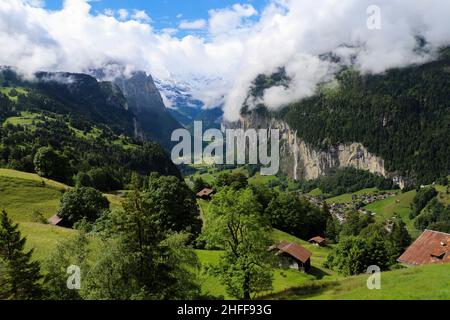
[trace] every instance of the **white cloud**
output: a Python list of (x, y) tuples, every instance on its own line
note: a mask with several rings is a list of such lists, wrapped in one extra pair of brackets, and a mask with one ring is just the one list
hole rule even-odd
[(115, 11), (114, 10), (110, 8), (107, 8), (103, 10), (103, 14), (105, 14), (107, 16), (113, 16), (115, 15)]
[(209, 26), (209, 30), (212, 35), (218, 35), (224, 33), (228, 33), (242, 27), (245, 22), (245, 18), (251, 17), (257, 14), (257, 12), (252, 5), (245, 5), (235, 4), (230, 8), (211, 10), (209, 12), (210, 17)]
[(25, 0), (25, 2), (31, 6), (36, 7), (37, 7), (41, 8), (45, 6), (45, 0)]
[(125, 20), (129, 17), (129, 13), (128, 10), (121, 8), (123, 9), (119, 9), (117, 12), (120, 20)]
[(169, 35), (176, 35), (174, 34), (178, 33), (179, 30), (175, 28), (165, 28), (161, 30), (161, 32)]
[(197, 19), (199, 20), (187, 21), (189, 20), (184, 20), (180, 22), (179, 27), (180, 29), (191, 30), (205, 29), (207, 23), (206, 20), (202, 19)]
[(155, 30), (147, 13), (139, 11), (106, 12), (96, 15), (91, 10), (87, 0), (65, 0), (63, 10), (51, 11), (30, 5), (30, 1), (20, 0), (0, 0), (0, 65), (14, 65), (28, 75), (37, 70), (80, 72), (114, 63), (124, 64), (126, 72), (137, 69), (144, 70), (163, 80), (170, 79), (189, 84), (192, 95), (210, 107), (223, 103), (226, 119), (236, 120), (241, 106), (247, 96), (249, 86), (258, 74), (270, 74), (283, 65), (292, 81), (288, 87), (277, 87), (266, 90), (262, 99), (270, 108), (277, 108), (291, 102), (313, 94), (317, 84), (330, 78), (338, 65), (318, 59), (318, 55), (331, 52), (342, 58), (343, 63), (355, 62), (355, 67), (365, 72), (382, 72), (389, 68), (422, 62), (431, 57), (419, 54), (415, 51), (417, 34), (427, 39), (430, 52), (450, 42), (450, 1), (432, 0), (378, 0), (382, 15), (382, 30), (369, 30), (366, 25), (367, 15), (366, 10), (373, 0), (273, 0), (259, 13), (250, 5), (237, 5), (209, 12), (206, 33), (194, 33), (179, 39), (175, 35), (176, 29)]

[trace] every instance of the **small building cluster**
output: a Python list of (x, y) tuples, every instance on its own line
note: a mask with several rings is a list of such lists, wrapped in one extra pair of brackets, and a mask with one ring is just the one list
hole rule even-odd
[(383, 200), (398, 195), (394, 192), (382, 192), (377, 194), (363, 194), (359, 196), (355, 194), (352, 197), (352, 201), (344, 203), (345, 202), (337, 203), (329, 203), (319, 197), (308, 195), (304, 195), (312, 204), (320, 208), (326, 203), (328, 207), (331, 214), (342, 223), (345, 221), (345, 213), (351, 210), (357, 209), (361, 214), (370, 215), (376, 215), (376, 213), (371, 212), (363, 208), (366, 206), (377, 201)]

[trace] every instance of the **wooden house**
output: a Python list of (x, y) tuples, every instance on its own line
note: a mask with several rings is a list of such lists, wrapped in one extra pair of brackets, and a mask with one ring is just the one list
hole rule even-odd
[(275, 253), (280, 259), (280, 266), (297, 270), (305, 272), (309, 272), (311, 265), (311, 259), (312, 253), (303, 247), (297, 244), (283, 241), (276, 245), (270, 247), (269, 250)]
[(62, 218), (55, 214), (55, 215), (51, 217), (47, 220), (49, 224), (60, 227), (69, 227), (68, 225)]
[(317, 236), (315, 237), (310, 239), (308, 242), (315, 245), (322, 247), (326, 246), (326, 239), (323, 238), (319, 236)]

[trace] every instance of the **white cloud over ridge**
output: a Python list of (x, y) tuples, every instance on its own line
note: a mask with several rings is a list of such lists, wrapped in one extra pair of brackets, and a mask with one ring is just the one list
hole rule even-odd
[(251, 83), (258, 74), (271, 74), (284, 65), (287, 74), (292, 80), (289, 87), (275, 87), (265, 91), (262, 101), (273, 109), (313, 94), (318, 83), (331, 77), (337, 65), (317, 58), (321, 54), (331, 52), (345, 61), (351, 61), (363, 72), (379, 73), (387, 69), (425, 61), (431, 57), (416, 50), (418, 34), (428, 41), (427, 48), (431, 53), (439, 47), (450, 43), (450, 0), (378, 0), (377, 4), (381, 9), (381, 30), (369, 30), (366, 25), (368, 8), (374, 0), (272, 0), (262, 12), (257, 12), (252, 6), (237, 4), (228, 8), (210, 11), (209, 21), (201, 23), (206, 32), (177, 38), (174, 32), (155, 30), (147, 13), (142, 11), (93, 13), (87, 0), (65, 0), (63, 9), (58, 11), (46, 10), (27, 0), (0, 0), (0, 65), (12, 65), (28, 75), (38, 70), (80, 72), (104, 66), (113, 62), (125, 65), (127, 70), (145, 70), (160, 79), (173, 79), (190, 84), (194, 98), (202, 100), (208, 108), (224, 103), (225, 119), (236, 120)]

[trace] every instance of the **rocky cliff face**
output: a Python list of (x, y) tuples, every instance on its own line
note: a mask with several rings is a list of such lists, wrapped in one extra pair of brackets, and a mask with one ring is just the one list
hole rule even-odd
[(155, 84), (151, 75), (148, 75), (144, 72), (139, 71), (134, 73), (131, 77), (127, 78), (123, 77), (116, 78), (114, 82), (121, 90), (127, 101), (127, 108), (135, 114), (134, 125), (135, 136), (144, 139), (156, 140), (162, 144), (168, 150), (172, 144), (171, 140), (171, 135), (173, 131), (181, 126), (169, 113), (164, 104), (160, 93)]
[(138, 112), (149, 110), (164, 113), (166, 110), (161, 96), (155, 84), (151, 75), (147, 75), (145, 72), (139, 71), (133, 74), (130, 78), (121, 77), (116, 79), (115, 82), (121, 89), (128, 102), (129, 107)]
[(236, 124), (232, 127), (239, 127), (245, 129), (252, 128), (256, 129), (261, 128), (280, 129), (280, 170), (295, 180), (304, 179), (310, 180), (330, 174), (333, 169), (339, 168), (352, 167), (374, 173), (392, 179), (396, 182), (403, 188), (407, 182), (401, 177), (393, 173), (386, 171), (383, 159), (369, 152), (361, 143), (355, 142), (337, 145), (326, 150), (319, 150), (306, 143), (297, 137), (296, 132), (292, 130), (286, 122), (260, 115), (254, 112), (244, 117)]

